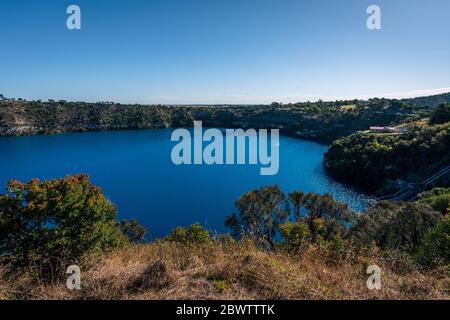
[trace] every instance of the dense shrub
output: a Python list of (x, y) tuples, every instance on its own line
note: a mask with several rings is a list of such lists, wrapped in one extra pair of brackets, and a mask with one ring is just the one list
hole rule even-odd
[(448, 104), (441, 104), (432, 111), (430, 118), (430, 122), (434, 124), (440, 124), (445, 123), (450, 121), (450, 103), (446, 103)]
[(328, 249), (330, 253), (339, 253), (345, 248), (345, 241), (340, 236), (336, 234), (333, 236), (327, 236), (325, 230), (325, 224), (323, 219), (318, 218), (313, 220), (314, 228), (317, 232), (316, 238), (313, 241), (312, 233), (309, 226), (304, 221), (292, 222), (288, 222), (280, 226), (280, 232), (281, 238), (280, 247), (289, 252), (294, 253), (307, 249), (312, 243)]
[(37, 264), (54, 269), (61, 265), (77, 261), (86, 253), (95, 250), (105, 250), (116, 246), (123, 238), (119, 231), (115, 220), (116, 214), (116, 208), (106, 199), (101, 190), (90, 183), (87, 175), (77, 175), (53, 180), (46, 181), (32, 180), (27, 183), (12, 181), (8, 184), (7, 193), (0, 196), (0, 255), (2, 260), (17, 265), (24, 266), (32, 264)]
[(427, 267), (431, 267), (441, 265), (446, 265), (450, 264), (450, 215), (446, 215), (443, 219), (439, 221), (436, 225), (427, 231), (423, 237), (417, 251), (416, 258), (420, 264)]
[(427, 204), (437, 211), (444, 215), (449, 212), (450, 208), (450, 188), (435, 188), (433, 189), (419, 194), (419, 202)]
[(200, 224), (196, 223), (188, 227), (177, 227), (165, 238), (169, 241), (177, 242), (185, 245), (204, 244), (208, 244), (211, 240), (211, 236), (209, 231), (203, 228)]
[(421, 241), (424, 234), (440, 220), (442, 216), (437, 212), (425, 205), (417, 203), (401, 202), (392, 202), (382, 201), (377, 203), (372, 207), (358, 216), (356, 223), (351, 227), (351, 234), (357, 244), (361, 246), (369, 246), (374, 244), (383, 249), (405, 249), (410, 252), (415, 252)]
[(282, 238), (281, 246), (289, 251), (294, 252), (307, 247), (311, 242), (311, 232), (306, 224), (302, 221), (294, 222), (288, 222), (280, 226), (281, 240)]

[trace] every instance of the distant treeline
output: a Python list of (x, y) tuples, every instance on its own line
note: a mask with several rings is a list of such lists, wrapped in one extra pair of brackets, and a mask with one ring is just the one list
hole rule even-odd
[(450, 103), (450, 91), (449, 93), (445, 93), (437, 95), (429, 96), (425, 97), (421, 97), (406, 99), (401, 100), (406, 103), (415, 105), (419, 107), (423, 107), (434, 108), (442, 104)]
[(91, 103), (81, 102), (51, 101), (47, 102), (4, 99), (0, 100), (0, 136), (47, 134), (67, 132), (110, 130), (186, 127), (191, 126), (194, 120), (203, 120), (204, 126), (254, 128), (279, 128), (283, 134), (329, 143), (341, 137), (349, 135), (359, 130), (364, 130), (374, 125), (388, 126), (414, 120), (428, 112), (426, 108), (419, 108), (412, 104), (397, 100), (381, 99), (360, 100), (287, 104), (273, 103), (269, 105), (239, 106), (173, 106), (151, 105), (127, 105), (108, 102)]

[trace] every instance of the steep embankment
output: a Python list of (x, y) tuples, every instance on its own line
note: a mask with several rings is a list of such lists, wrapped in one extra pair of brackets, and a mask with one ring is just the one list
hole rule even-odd
[(398, 183), (397, 179), (409, 182), (420, 182), (444, 166), (450, 164), (450, 123), (432, 125), (422, 122), (418, 122), (408, 126), (406, 134), (391, 134), (360, 132), (338, 140), (331, 144), (324, 158), (324, 165), (328, 172), (342, 180), (379, 195), (385, 194), (393, 191)]
[(225, 127), (280, 128), (284, 134), (329, 143), (336, 139), (367, 128), (372, 125), (393, 125), (414, 119), (414, 111), (412, 107), (394, 100), (375, 99), (367, 101), (350, 101), (307, 103), (283, 105), (278, 104), (254, 106), (170, 106), (126, 105), (111, 103), (56, 102), (22, 101), (0, 100), (0, 136), (47, 134), (66, 132), (110, 130), (180, 127), (192, 126), (193, 120), (203, 120), (204, 126)]

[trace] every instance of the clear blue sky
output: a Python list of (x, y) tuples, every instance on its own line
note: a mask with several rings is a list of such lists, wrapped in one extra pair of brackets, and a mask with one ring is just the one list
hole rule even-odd
[[(256, 103), (276, 101), (287, 102), (308, 100), (380, 96), (414, 96), (450, 90), (450, 4), (449, 0), (240, 0), (31, 0), (0, 0), (0, 92), (9, 97), (21, 97), (29, 99), (54, 99), (151, 103)], [(80, 5), (82, 13), (82, 31), (69, 31), (66, 27), (66, 7), (71, 4)], [(369, 31), (366, 27), (366, 10), (369, 4), (378, 4), (382, 11), (382, 30)]]

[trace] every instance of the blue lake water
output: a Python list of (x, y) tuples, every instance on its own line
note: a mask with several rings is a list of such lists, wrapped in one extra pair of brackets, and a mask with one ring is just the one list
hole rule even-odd
[(277, 184), (286, 192), (301, 190), (306, 192), (329, 193), (356, 210), (363, 210), (370, 201), (368, 197), (348, 187), (336, 182), (325, 174), (322, 165), (323, 154), (328, 147), (316, 143), (284, 137), (280, 137), (280, 165), (278, 174), (273, 176), (260, 176), (260, 165), (174, 165), (171, 160), (171, 150), (176, 143), (170, 140), (172, 130), (119, 131), (65, 134), (46, 136), (0, 138), (0, 182), (2, 193), (9, 178), (25, 181), (35, 177), (45, 179), (62, 177), (67, 174), (82, 173), (89, 174), (93, 183), (101, 187), (109, 199), (117, 206), (120, 218), (135, 218), (141, 223), (147, 226), (151, 237), (161, 237), (177, 226), (183, 226), (198, 222), (215, 231), (224, 231), (224, 218), (234, 212), (234, 203), (239, 196), (248, 191), (264, 185)]

